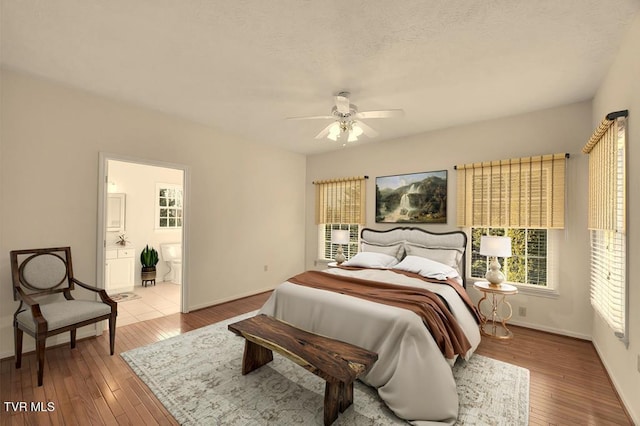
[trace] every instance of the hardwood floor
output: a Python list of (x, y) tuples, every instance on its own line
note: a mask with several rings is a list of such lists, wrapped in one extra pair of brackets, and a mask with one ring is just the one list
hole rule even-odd
[(626, 412), (591, 342), (520, 327), (509, 326), (514, 333), (514, 340), (503, 341), (484, 337), (476, 353), (524, 367), (530, 370), (530, 425), (633, 425), (632, 421)]
[[(154, 425), (176, 425), (177, 423), (157, 399), (129, 368), (118, 353), (161, 340), (259, 308), (269, 295), (262, 294), (183, 315), (177, 314), (117, 328), (116, 355), (108, 356), (108, 337), (106, 333), (99, 337), (78, 341), (76, 350), (70, 350), (67, 345), (47, 349), (43, 387), (37, 387), (35, 357), (32, 353), (23, 356), (22, 369), (15, 370), (13, 358), (0, 361), (0, 393), (3, 403), (0, 425)], [(628, 425), (633, 424), (625, 412), (593, 347), (589, 342), (513, 326), (515, 339), (507, 342), (484, 338), (477, 353), (530, 369), (530, 425)], [(40, 413), (19, 411), (18, 406), (8, 406), (7, 402), (43, 402)], [(53, 410), (47, 411), (47, 402), (53, 402)]]

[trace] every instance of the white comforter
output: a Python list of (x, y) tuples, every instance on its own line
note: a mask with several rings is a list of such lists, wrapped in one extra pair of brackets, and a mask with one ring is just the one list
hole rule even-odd
[[(277, 287), (259, 312), (275, 317), (309, 331), (341, 340), (378, 352), (379, 358), (367, 375), (362, 378), (363, 382), (377, 388), (379, 395), (396, 415), (417, 425), (454, 424), (458, 414), (458, 398), (451, 368), (454, 361), (445, 359), (431, 335), (418, 315), (410, 311), (328, 291), (319, 290), (286, 282)], [(429, 283), (387, 270), (350, 270), (334, 268), (324, 272), (408, 286), (424, 287), (444, 297), (472, 346), (465, 358), (470, 357), (480, 342), (480, 332), (473, 316), (455, 291), (447, 285)]]

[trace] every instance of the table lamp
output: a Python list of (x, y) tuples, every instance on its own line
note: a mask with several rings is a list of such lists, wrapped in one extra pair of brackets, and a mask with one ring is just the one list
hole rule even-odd
[(505, 275), (500, 271), (501, 266), (497, 259), (499, 257), (511, 257), (511, 237), (493, 236), (481, 236), (480, 249), (479, 254), (490, 258), (489, 269), (486, 274), (485, 277), (491, 286), (498, 287), (505, 279)]
[(343, 263), (346, 259), (343, 252), (342, 245), (344, 244), (348, 244), (350, 240), (349, 230), (331, 230), (331, 240), (333, 244), (339, 244), (336, 252), (335, 259), (336, 263), (339, 264)]

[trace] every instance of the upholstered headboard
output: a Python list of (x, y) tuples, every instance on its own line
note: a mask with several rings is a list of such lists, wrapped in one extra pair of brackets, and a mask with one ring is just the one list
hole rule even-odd
[(462, 280), (463, 286), (466, 286), (466, 257), (467, 235), (461, 231), (456, 231), (440, 233), (436, 233), (413, 227), (399, 227), (383, 231), (367, 228), (363, 228), (361, 232), (361, 241), (368, 244), (383, 246), (387, 246), (394, 245), (399, 243), (432, 249), (453, 250), (459, 253), (457, 264), (457, 268)]

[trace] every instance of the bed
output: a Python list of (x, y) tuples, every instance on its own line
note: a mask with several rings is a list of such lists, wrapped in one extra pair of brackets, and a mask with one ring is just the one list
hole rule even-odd
[[(308, 331), (345, 341), (377, 352), (380, 358), (361, 381), (377, 389), (379, 396), (397, 416), (418, 425), (441, 424), (454, 424), (458, 414), (458, 397), (451, 367), (458, 357), (469, 359), (480, 342), (477, 317), (465, 292), (466, 236), (463, 232), (433, 233), (415, 227), (399, 227), (384, 232), (366, 228), (361, 231), (361, 251), (341, 267), (328, 269), (317, 275), (338, 280), (373, 281), (388, 285), (424, 289), (436, 294), (444, 303), (469, 343), (461, 353), (446, 357), (422, 318), (409, 310), (328, 290), (297, 284), (298, 275), (279, 285), (261, 309), (260, 313), (273, 316)], [(458, 286), (442, 284), (444, 280), (457, 282)]]

